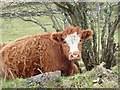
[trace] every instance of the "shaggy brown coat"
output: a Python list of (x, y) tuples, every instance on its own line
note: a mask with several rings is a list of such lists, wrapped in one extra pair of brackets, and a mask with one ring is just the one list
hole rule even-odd
[[(0, 70), (2, 73), (5, 79), (7, 79), (13, 77), (13, 78), (20, 77), (24, 78), (33, 76), (41, 73), (48, 72), (52, 71), (59, 70), (61, 71), (63, 75), (72, 75), (78, 72), (78, 68), (74, 63), (73, 61), (69, 61), (65, 54), (64, 54), (62, 45), (59, 42), (57, 42), (62, 40), (63, 39), (59, 37), (59, 34), (62, 38), (61, 34), (62, 35), (65, 37), (65, 35), (75, 32), (81, 33), (81, 30), (77, 29), (76, 27), (70, 26), (70, 27), (65, 30), (65, 31), (58, 33), (52, 34), (51, 33), (42, 35), (33, 35), (25, 37), (19, 39), (9, 43), (2, 48), (0, 52)], [(92, 31), (85, 35), (91, 36), (92, 35)], [(84, 39), (85, 36), (80, 36)], [(57, 36), (55, 35), (57, 34)]]

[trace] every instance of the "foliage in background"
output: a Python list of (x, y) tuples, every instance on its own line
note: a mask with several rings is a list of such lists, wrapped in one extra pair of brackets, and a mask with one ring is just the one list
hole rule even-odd
[(83, 44), (82, 58), (87, 70), (91, 70), (95, 65), (99, 64), (103, 61), (106, 62), (106, 68), (111, 68), (112, 65), (117, 63), (117, 59), (115, 57), (115, 53), (117, 52), (119, 44), (118, 42), (115, 42), (114, 37), (115, 31), (117, 30), (117, 26), (119, 26), (120, 24), (119, 19), (120, 21), (120, 14), (119, 12), (120, 2), (111, 3), (105, 2), (106, 3), (96, 2), (91, 3), (85, 2), (65, 2), (55, 2), (56, 5), (62, 10), (65, 15), (67, 19), (70, 24), (77, 25), (81, 26), (82, 29), (86, 29), (91, 28), (94, 32), (92, 40), (89, 40), (84, 43)]
[[(48, 2), (50, 3), (41, 2), (43, 3), (39, 2), (10, 2), (6, 3), (6, 2), (4, 3), (3, 1), (2, 16), (3, 17), (18, 18), (22, 19), (23, 21), (35, 23), (37, 25), (41, 27), (39, 28), (42, 28), (46, 33), (47, 31), (47, 27), (45, 26), (50, 25), (57, 31), (61, 31), (63, 29), (61, 17), (62, 17), (61, 14), (61, 12), (57, 11), (56, 6), (55, 4)], [(43, 17), (45, 17), (46, 15), (47, 19), (49, 16), (48, 22), (50, 21), (51, 23), (43, 22), (44, 21), (40, 19)]]

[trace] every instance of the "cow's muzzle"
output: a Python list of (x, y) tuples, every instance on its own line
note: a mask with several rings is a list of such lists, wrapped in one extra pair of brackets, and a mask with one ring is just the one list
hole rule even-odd
[(81, 57), (81, 55), (79, 51), (76, 51), (72, 53), (70, 51), (69, 56), (69, 60), (79, 60)]

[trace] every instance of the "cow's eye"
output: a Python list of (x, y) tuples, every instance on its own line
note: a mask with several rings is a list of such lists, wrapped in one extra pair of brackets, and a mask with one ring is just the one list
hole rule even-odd
[(81, 39), (80, 42), (82, 41)]

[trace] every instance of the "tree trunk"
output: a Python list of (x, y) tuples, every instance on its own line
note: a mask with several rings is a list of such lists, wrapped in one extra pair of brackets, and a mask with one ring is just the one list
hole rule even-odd
[[(80, 29), (88, 29), (87, 18), (87, 11), (86, 6), (87, 8), (87, 3), (85, 2), (81, 2), (77, 3), (76, 2), (74, 6), (71, 4), (67, 2), (68, 3), (54, 3), (64, 11), (65, 15), (66, 16), (69, 23), (73, 25), (78, 25), (82, 28)], [(94, 57), (92, 47), (92, 40), (88, 40), (83, 43), (82, 55), (82, 59), (87, 70), (91, 70), (94, 66), (95, 62), (96, 63), (95, 59), (97, 59), (92, 57)], [(95, 35), (94, 33), (94, 37), (96, 37)], [(95, 39), (94, 42), (96, 42)]]

